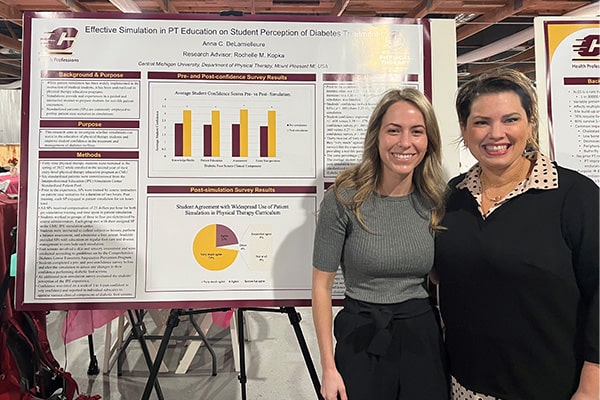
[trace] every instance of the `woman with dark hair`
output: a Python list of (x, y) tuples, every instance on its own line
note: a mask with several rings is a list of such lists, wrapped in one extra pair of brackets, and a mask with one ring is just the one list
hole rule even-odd
[[(333, 186), (326, 192), (320, 208), (314, 242), (312, 300), (313, 316), (319, 347), (322, 370), (322, 394), (325, 400), (448, 400), (449, 381), (446, 373), (440, 327), (424, 283), (433, 262), (434, 232), (441, 228), (445, 182), (442, 174), (440, 132), (432, 106), (421, 92), (412, 88), (387, 91), (371, 114), (365, 138), (362, 162), (338, 174)], [(338, 265), (343, 272), (346, 290), (343, 309), (336, 315), (333, 329), (336, 341), (334, 353), (332, 330), (332, 289)]]
[(469, 171), (450, 180), (444, 225), (447, 229), (436, 237), (434, 269), (439, 277), (440, 303), (451, 375), (453, 399), (554, 400), (598, 400), (600, 375), (598, 363), (599, 187), (589, 178), (553, 163), (538, 150), (538, 121), (536, 93), (529, 79), (521, 73), (510, 69), (500, 69), (474, 78), (459, 89), (456, 104), (463, 142), (478, 161)]

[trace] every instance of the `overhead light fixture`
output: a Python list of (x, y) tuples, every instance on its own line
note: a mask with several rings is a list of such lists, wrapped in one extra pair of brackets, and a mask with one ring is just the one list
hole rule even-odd
[(480, 14), (466, 13), (461, 13), (457, 15), (456, 14), (455, 21), (457, 26), (470, 21), (472, 20)]
[(20, 53), (13, 49), (5, 47), (1, 48), (0, 49), (0, 54), (7, 55), (15, 55), (20, 54)]
[(126, 13), (142, 13), (142, 11), (134, 0), (109, 0), (114, 6), (118, 8), (121, 12)]

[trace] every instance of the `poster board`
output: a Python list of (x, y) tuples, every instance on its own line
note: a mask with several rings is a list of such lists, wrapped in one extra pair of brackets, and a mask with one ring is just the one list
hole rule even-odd
[(540, 101), (540, 120), (544, 123), (540, 139), (544, 149), (559, 165), (576, 170), (592, 179), (600, 186), (600, 18), (552, 17), (539, 17), (534, 20), (535, 35), (537, 87)]
[[(26, 13), (24, 35), (22, 157), (18, 251), (16, 307), (21, 308), (178, 308), (226, 306), (305, 305), (310, 303), (312, 241), (318, 207), (326, 187), (342, 169), (360, 159), (365, 128), (371, 108), (386, 88), (406, 86), (416, 87), (432, 98), (445, 133), (454, 138), (457, 127), (450, 107), (456, 85), (455, 60), (447, 48), (455, 45), (452, 21), (319, 18), (297, 19), (184, 15)], [(444, 60), (435, 61), (432, 52), (436, 47)], [(457, 156), (449, 155), (450, 175)]]

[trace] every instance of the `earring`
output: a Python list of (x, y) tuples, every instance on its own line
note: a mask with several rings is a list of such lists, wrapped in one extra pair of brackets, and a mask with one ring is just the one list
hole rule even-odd
[(523, 153), (527, 153), (528, 152), (533, 151), (537, 148), (536, 147), (535, 143), (532, 137), (531, 136), (527, 138), (526, 145), (523, 151)]

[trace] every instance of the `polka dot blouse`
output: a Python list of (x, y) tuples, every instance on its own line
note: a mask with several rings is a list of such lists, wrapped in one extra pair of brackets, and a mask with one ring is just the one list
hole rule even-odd
[(482, 212), (482, 199), (481, 168), (478, 163), (471, 167), (463, 180), (455, 186), (459, 189), (467, 188), (477, 201), (479, 210), (484, 218), (490, 215), (493, 211), (512, 198), (517, 196), (531, 189), (549, 190), (558, 188), (558, 175), (556, 166), (547, 157), (540, 153), (535, 152), (529, 152), (524, 155), (527, 159), (534, 162), (534, 166), (529, 176), (522, 181), (508, 194), (504, 198), (497, 202), (485, 213)]
[(463, 387), (452, 375), (451, 380), (452, 388), (451, 399), (454, 400), (503, 400), (493, 396), (483, 395)]

